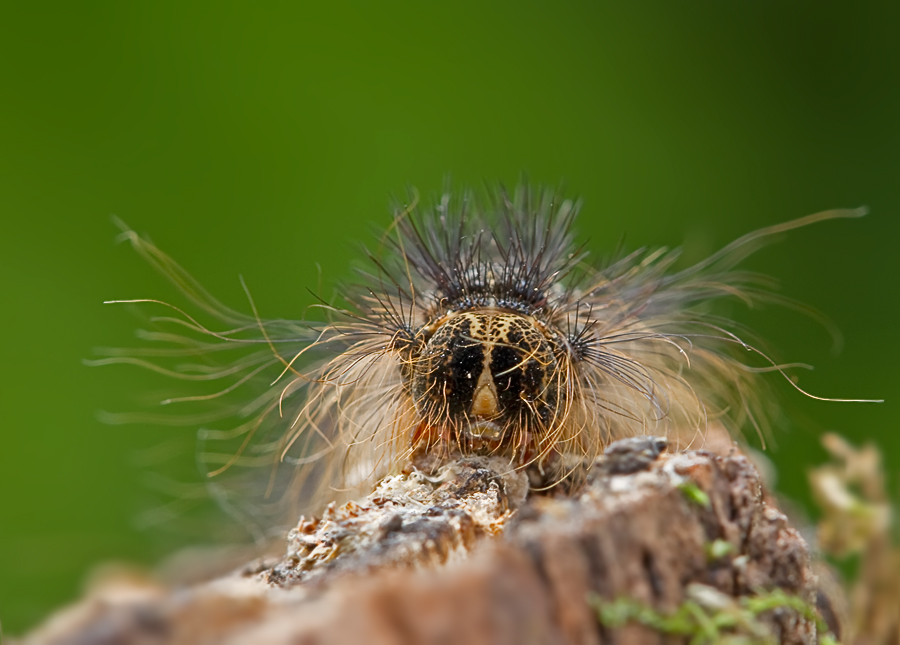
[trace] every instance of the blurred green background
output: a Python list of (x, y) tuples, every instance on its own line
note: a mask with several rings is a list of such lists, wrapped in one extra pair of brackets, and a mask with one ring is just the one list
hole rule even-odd
[(19, 632), (77, 593), (90, 566), (111, 559), (150, 564), (172, 545), (134, 523), (148, 496), (134, 455), (190, 429), (101, 425), (97, 410), (129, 410), (149, 376), (129, 367), (89, 368), (81, 364), (95, 346), (130, 344), (136, 320), (123, 309), (101, 305), (103, 299), (171, 296), (171, 289), (124, 245), (114, 245), (113, 213), (152, 237), (225, 301), (245, 309), (237, 275), (244, 274), (265, 316), (301, 316), (322, 273), (326, 295), (356, 254), (349, 240), (366, 240), (368, 225), (388, 222), (388, 198), (413, 183), (427, 196), (450, 174), (457, 185), (499, 179), (512, 184), (523, 170), (536, 182), (564, 183), (586, 201), (579, 228), (600, 255), (626, 233), (629, 246), (685, 243), (694, 260), (751, 229), (834, 207), (869, 205), (873, 214), (863, 220), (830, 222), (799, 231), (753, 258), (749, 266), (781, 277), (785, 293), (828, 312), (846, 335), (845, 348), (834, 356), (827, 334), (808, 319), (775, 309), (734, 314), (758, 328), (788, 359), (814, 363), (817, 371), (800, 374), (802, 386), (826, 396), (887, 398), (882, 405), (821, 403), (783, 389), (791, 421), (775, 438), (780, 490), (806, 501), (805, 468), (825, 458), (816, 438), (825, 429), (881, 444), (891, 470), (900, 464), (897, 399), (900, 196), (900, 5), (893, 3), (531, 3), (511, 3), (265, 3), (3, 3), (0, 7), (0, 266), (2, 270), (0, 417), (0, 619), (7, 634)]

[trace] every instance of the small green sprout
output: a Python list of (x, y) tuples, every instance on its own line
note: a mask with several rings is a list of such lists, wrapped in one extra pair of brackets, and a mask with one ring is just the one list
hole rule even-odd
[(709, 561), (715, 561), (723, 558), (734, 552), (734, 546), (729, 541), (722, 539), (717, 539), (712, 542), (705, 545), (706, 556)]
[(687, 500), (690, 502), (707, 509), (711, 507), (711, 503), (708, 494), (701, 489), (699, 487), (693, 480), (686, 479), (677, 486)]

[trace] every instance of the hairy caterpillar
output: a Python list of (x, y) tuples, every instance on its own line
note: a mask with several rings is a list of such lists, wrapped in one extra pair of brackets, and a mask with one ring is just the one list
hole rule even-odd
[(155, 319), (159, 330), (143, 333), (147, 347), (111, 350), (99, 363), (135, 363), (185, 381), (218, 383), (217, 388), (163, 401), (173, 405), (202, 405), (205, 409), (185, 419), (198, 425), (199, 458), (214, 497), (259, 536), (341, 495), (349, 495), (402, 466), (413, 454), (429, 454), (434, 464), (451, 455), (492, 454), (507, 458), (511, 468), (528, 468), (545, 475), (546, 486), (578, 477), (580, 464), (590, 464), (612, 440), (642, 434), (665, 435), (678, 446), (700, 445), (710, 424), (723, 425), (735, 434), (748, 427), (765, 434), (770, 398), (761, 372), (784, 372), (739, 325), (715, 315), (708, 305), (721, 297), (784, 302), (764, 276), (734, 269), (739, 262), (779, 233), (822, 220), (862, 216), (863, 210), (832, 210), (747, 234), (692, 267), (673, 272), (678, 250), (639, 250), (602, 263), (592, 262), (572, 231), (581, 205), (547, 190), (520, 184), (511, 194), (504, 190), (442, 195), (431, 208), (420, 209), (417, 196), (398, 209), (356, 284), (345, 288), (345, 304), (319, 304), (327, 319), (321, 323), (260, 318), (247, 290), (252, 316), (221, 304), (168, 256), (126, 226), (123, 235), (150, 264), (167, 276), (216, 328), (177, 306), (153, 300), (113, 301), (145, 303), (171, 312)]

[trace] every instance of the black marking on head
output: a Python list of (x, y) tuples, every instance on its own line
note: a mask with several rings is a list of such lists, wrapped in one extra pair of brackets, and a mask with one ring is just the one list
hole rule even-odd
[(413, 381), (413, 394), (428, 417), (446, 415), (451, 418), (461, 418), (467, 414), (473, 398), (477, 381), (484, 361), (484, 346), (470, 337), (472, 320), (467, 317), (458, 317), (437, 330), (426, 345), (416, 365)]

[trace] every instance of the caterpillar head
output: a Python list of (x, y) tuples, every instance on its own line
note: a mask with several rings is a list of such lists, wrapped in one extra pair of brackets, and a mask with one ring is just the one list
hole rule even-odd
[(446, 315), (429, 326), (430, 336), (413, 362), (410, 387), (416, 409), (428, 426), (447, 429), (457, 440), (472, 445), (480, 443), (486, 447), (502, 445), (524, 451), (534, 437), (554, 423), (560, 408), (559, 364), (561, 351), (559, 335), (532, 316), (496, 309), (475, 309)]

